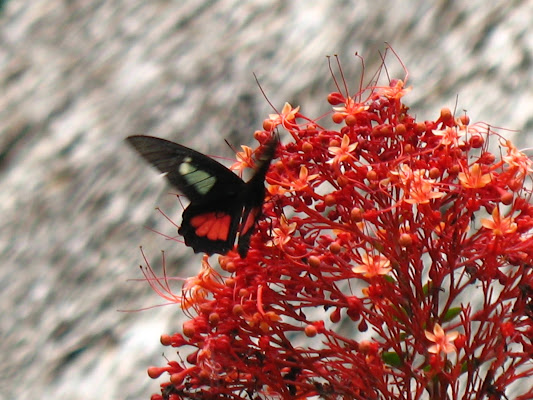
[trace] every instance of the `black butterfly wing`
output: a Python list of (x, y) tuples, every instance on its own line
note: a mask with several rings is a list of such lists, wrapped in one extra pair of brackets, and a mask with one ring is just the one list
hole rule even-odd
[(167, 180), (181, 192), (193, 203), (205, 203), (216, 202), (218, 198), (237, 196), (241, 193), (245, 184), (240, 178), (227, 168), (213, 159), (194, 150), (170, 141), (159, 138), (139, 135), (140, 136), (131, 136), (126, 139), (146, 160), (160, 171), (166, 174)]
[(241, 258), (245, 258), (249, 248), (251, 237), (257, 222), (261, 215), (265, 196), (265, 188), (264, 181), (278, 144), (277, 136), (273, 136), (267, 144), (259, 160), (259, 166), (252, 178), (246, 184), (242, 196), (242, 203), (244, 208), (239, 233), (238, 251)]
[(183, 212), (181, 228), (177, 232), (183, 236), (186, 245), (193, 248), (195, 253), (204, 252), (210, 255), (214, 253), (225, 254), (233, 247), (244, 207), (241, 197), (246, 185), (240, 178), (220, 163), (203, 154), (186, 147), (163, 139), (146, 136), (131, 136), (126, 139), (145, 159), (166, 175), (168, 181), (182, 192), (192, 202)]
[(193, 249), (195, 253), (203, 252), (209, 255), (216, 253), (221, 254), (225, 254), (233, 248), (240, 222), (243, 208), (242, 204), (232, 197), (222, 197), (218, 202), (203, 204), (192, 203), (183, 211), (182, 222), (178, 232), (184, 239), (185, 244)]
[(197, 252), (204, 252), (210, 255), (214, 253), (224, 254), (233, 248), (238, 230), (239, 234), (238, 252), (242, 258), (246, 257), (254, 228), (261, 214), (265, 193), (264, 180), (278, 144), (277, 137), (273, 137), (267, 144), (259, 160), (259, 166), (253, 177), (246, 183), (223, 165), (203, 154), (181, 145), (159, 138), (141, 135), (128, 137), (127, 141), (150, 163), (166, 175), (168, 181), (182, 192), (192, 203), (184, 210), (182, 225), (177, 232), (184, 237), (185, 244)]

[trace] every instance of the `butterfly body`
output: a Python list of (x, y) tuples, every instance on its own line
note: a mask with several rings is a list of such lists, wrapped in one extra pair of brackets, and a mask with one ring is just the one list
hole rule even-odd
[(145, 159), (160, 171), (166, 174), (166, 179), (190, 200), (189, 206), (184, 210), (182, 224), (178, 231), (183, 237), (186, 245), (193, 248), (194, 252), (204, 252), (210, 255), (215, 253), (224, 254), (233, 248), (238, 233), (239, 234), (238, 251), (241, 257), (246, 257), (251, 236), (256, 223), (260, 216), (265, 194), (264, 180), (277, 145), (276, 137), (267, 143), (264, 151), (258, 162), (258, 169), (247, 183), (227, 168), (213, 159), (192, 149), (163, 139), (147, 136), (131, 136), (126, 139)]

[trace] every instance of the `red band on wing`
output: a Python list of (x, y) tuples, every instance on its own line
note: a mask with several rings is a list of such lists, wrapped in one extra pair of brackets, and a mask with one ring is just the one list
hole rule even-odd
[(247, 215), (246, 220), (242, 221), (242, 225), (240, 231), (240, 235), (244, 235), (245, 234), (256, 225), (255, 224), (258, 215), (261, 211), (261, 207), (256, 207), (251, 210), (249, 214)]
[(196, 235), (200, 237), (207, 237), (207, 239), (215, 241), (216, 240), (227, 241), (231, 225), (231, 217), (229, 214), (217, 212), (210, 212), (203, 214), (197, 215), (191, 218), (190, 222), (191, 226), (195, 228)]

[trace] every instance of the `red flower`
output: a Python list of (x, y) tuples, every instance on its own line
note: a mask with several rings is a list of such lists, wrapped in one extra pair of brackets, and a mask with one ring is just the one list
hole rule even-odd
[[(146, 278), (164, 297), (181, 305), (191, 317), (180, 334), (162, 336), (162, 343), (176, 348), (180, 355), (165, 368), (150, 368), (153, 378), (167, 371), (171, 380), (162, 384), (162, 394), (152, 398), (179, 399), (321, 398), (330, 399), (449, 399), (509, 397), (520, 400), (533, 399), (533, 206), (523, 182), (532, 173), (532, 161), (485, 124), (470, 125), (468, 117), (455, 118), (446, 108), (435, 121), (417, 122), (403, 103), (406, 79), (374, 84), (352, 96), (338, 88), (328, 96), (336, 129), (329, 129), (287, 104), (280, 115), (271, 115), (256, 137), (265, 139), (275, 127), (290, 134), (283, 135), (267, 180), (271, 187), (248, 256), (242, 260), (235, 251), (219, 258), (221, 274), (204, 258), (201, 274), (186, 281), (183, 292), (177, 297), (153, 275)], [(491, 152), (487, 143), (502, 143), (503, 149)]]

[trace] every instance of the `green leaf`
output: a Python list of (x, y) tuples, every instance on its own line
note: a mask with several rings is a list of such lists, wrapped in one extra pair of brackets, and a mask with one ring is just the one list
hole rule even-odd
[(427, 297), (429, 293), (430, 289), (434, 288), (433, 287), (433, 283), (430, 281), (424, 285), (423, 288), (423, 294)]
[(403, 364), (399, 356), (396, 352), (386, 352), (382, 353), (382, 358), (385, 363), (391, 366), (395, 367), (399, 367)]
[(460, 307), (453, 307), (455, 308), (451, 308), (445, 313), (443, 321), (448, 322), (450, 321), (460, 314), (462, 310)]

